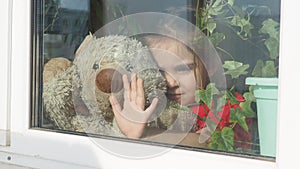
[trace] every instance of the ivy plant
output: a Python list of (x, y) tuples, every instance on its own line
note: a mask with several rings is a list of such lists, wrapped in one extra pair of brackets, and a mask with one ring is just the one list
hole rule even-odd
[[(262, 77), (277, 77), (278, 67), (279, 45), (279, 22), (268, 15), (259, 19), (254, 18), (263, 12), (269, 14), (272, 12), (267, 5), (260, 5), (246, 4), (240, 0), (197, 0), (196, 19), (196, 25), (201, 31), (205, 33), (220, 55), (226, 55), (228, 59), (223, 61), (223, 67), (225, 70), (225, 74), (235, 82), (240, 78), (249, 76)], [(196, 100), (200, 106), (198, 110), (198, 122), (199, 126), (211, 128), (212, 134), (209, 145), (213, 149), (228, 151), (241, 151), (240, 147), (235, 146), (235, 143), (240, 142), (236, 136), (237, 134), (235, 128), (238, 125), (245, 133), (249, 132), (249, 128), (247, 124), (247, 119), (256, 117), (252, 104), (255, 100), (253, 93), (253, 88), (249, 87), (240, 94), (235, 88), (235, 83), (227, 89), (220, 91), (212, 84), (207, 85), (206, 89), (197, 90), (195, 93)], [(230, 41), (232, 35), (237, 37), (236, 43), (242, 43), (247, 42), (248, 46), (244, 46), (258, 52), (256, 57), (247, 55), (247, 57), (254, 57), (256, 61), (255, 65), (244, 62), (245, 55), (235, 53), (225, 48), (223, 43)], [(223, 31), (222, 28), (225, 28), (230, 31)]]

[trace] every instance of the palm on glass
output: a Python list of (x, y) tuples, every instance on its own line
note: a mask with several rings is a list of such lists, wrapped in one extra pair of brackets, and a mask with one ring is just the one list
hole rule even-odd
[(131, 82), (130, 84), (126, 75), (123, 75), (122, 79), (124, 86), (124, 100), (123, 109), (115, 96), (111, 94), (110, 100), (117, 124), (123, 134), (130, 138), (140, 138), (142, 135), (148, 119), (155, 110), (158, 102), (157, 98), (153, 99), (151, 105), (145, 110), (145, 101), (143, 83), (142, 79), (136, 77), (136, 74), (133, 73), (131, 77)]

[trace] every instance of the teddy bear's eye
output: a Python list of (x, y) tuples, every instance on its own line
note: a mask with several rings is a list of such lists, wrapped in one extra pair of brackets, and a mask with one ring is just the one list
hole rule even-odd
[(95, 70), (99, 69), (99, 65), (95, 63), (93, 66), (94, 71)]
[(126, 70), (130, 72), (134, 71), (133, 70), (133, 66), (129, 63), (127, 63), (127, 65), (125, 67)]

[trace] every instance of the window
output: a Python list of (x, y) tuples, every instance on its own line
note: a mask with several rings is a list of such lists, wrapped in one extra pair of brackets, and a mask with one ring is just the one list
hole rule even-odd
[[(259, 158), (274, 161), (276, 154), (277, 83), (279, 57), (280, 1), (271, 2), (249, 1), (199, 1), (195, 0), (181, 1), (165, 1), (161, 2), (149, 1), (59, 0), (33, 1), (34, 20), (33, 27), (32, 89), (33, 95), (31, 102), (32, 107), (31, 126), (33, 128), (65, 133), (84, 135), (93, 138), (119, 139), (125, 141), (202, 151), (212, 151), (216, 153), (228, 152), (233, 155)], [(261, 108), (271, 102), (275, 104), (263, 110), (274, 114), (259, 118)], [(257, 82), (267, 80), (267, 92), (262, 91)], [(136, 73), (138, 79), (144, 79), (142, 84), (135, 77)], [(109, 151), (119, 151), (106, 146)], [(271, 92), (271, 96), (261, 97)], [(145, 114), (150, 113), (146, 118)]]
[[(283, 2), (283, 8), (281, 26), (282, 31), (281, 38), (281, 63), (279, 72), (280, 76), (279, 86), (280, 90), (279, 105), (279, 109), (280, 115), (278, 128), (279, 135), (276, 162), (272, 162), (261, 160), (254, 160), (252, 156), (246, 156), (250, 158), (243, 158), (211, 153), (208, 151), (198, 152), (175, 149), (158, 157), (142, 160), (130, 160), (125, 158), (117, 157), (100, 149), (88, 138), (83, 136), (53, 132), (45, 129), (41, 130), (32, 129), (29, 120), (30, 111), (29, 111), (31, 100), (29, 99), (32, 95), (30, 90), (31, 78), (30, 48), (31, 40), (30, 25), (31, 21), (30, 17), (31, 1), (13, 0), (12, 35), (12, 63), (11, 86), (12, 90), (11, 99), (11, 142), (10, 146), (4, 147), (0, 146), (0, 157), (1, 162), (5, 162), (39, 168), (49, 168), (53, 166), (60, 168), (114, 168), (121, 165), (126, 168), (132, 166), (141, 165), (150, 168), (156, 167), (163, 162), (168, 163), (171, 168), (193, 167), (201, 163), (201, 166), (214, 168), (218, 167), (227, 168), (235, 168), (232, 166), (239, 166), (243, 168), (290, 168), (297, 165), (296, 153), (298, 149), (293, 145), (297, 145), (296, 139), (291, 139), (298, 128), (295, 124), (297, 124), (298, 114), (296, 108), (297, 100), (294, 96), (298, 94), (297, 90), (293, 90), (297, 83), (296, 78), (290, 76), (297, 65), (296, 52), (297, 47), (295, 42), (296, 30), (292, 23), (296, 20), (294, 12), (297, 8), (297, 4), (288, 0)], [(150, 149), (158, 147), (136, 143), (132, 144), (127, 142), (119, 141), (111, 138), (109, 139), (99, 139), (109, 142), (110, 146), (114, 146), (128, 150), (137, 149), (144, 146)], [(1, 5), (1, 9), (7, 5)], [(132, 145), (131, 149), (126, 145)], [(4, 103), (0, 103), (2, 108)], [(3, 112), (0, 112), (2, 118)], [(283, 116), (281, 112), (285, 112)], [(182, 161), (186, 161), (183, 165)]]

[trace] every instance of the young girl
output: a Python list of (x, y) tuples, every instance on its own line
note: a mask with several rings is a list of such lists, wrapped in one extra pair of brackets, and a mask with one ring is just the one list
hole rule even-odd
[[(208, 81), (208, 76), (203, 64), (199, 57), (195, 55), (195, 53), (183, 43), (173, 38), (161, 35), (148, 35), (140, 39), (150, 50), (154, 59), (157, 63), (161, 72), (165, 78), (167, 83), (167, 90), (166, 94), (167, 98), (183, 106), (189, 106), (195, 103), (195, 90), (204, 88)], [(148, 119), (154, 111), (158, 103), (158, 99), (154, 99), (149, 107), (145, 110), (145, 103), (143, 87), (143, 80), (136, 77), (133, 73), (130, 84), (125, 74), (123, 77), (124, 89), (124, 106), (122, 108), (113, 94), (110, 99), (114, 114), (116, 123), (123, 134), (130, 138), (140, 138), (144, 131)]]
[(151, 52), (154, 59), (157, 63), (159, 67), (167, 82), (167, 98), (176, 102), (184, 106), (188, 106), (191, 104), (195, 103), (195, 90), (199, 89), (203, 89), (207, 83), (207, 73), (203, 64), (199, 57), (188, 47), (184, 44), (178, 40), (174, 39), (170, 37), (159, 35), (148, 35), (141, 41), (149, 47)]

